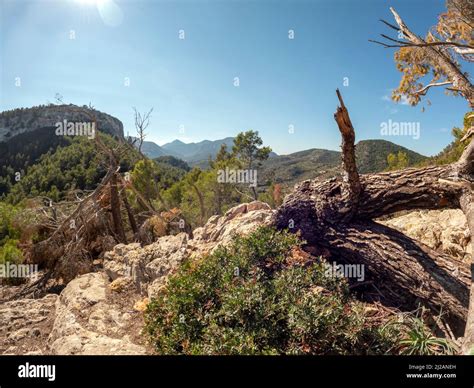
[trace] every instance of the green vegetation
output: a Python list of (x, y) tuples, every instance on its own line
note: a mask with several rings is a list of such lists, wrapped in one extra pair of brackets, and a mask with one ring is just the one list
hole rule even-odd
[[(54, 201), (64, 199), (67, 193), (72, 190), (91, 190), (95, 188), (105, 174), (104, 155), (98, 153), (94, 142), (83, 137), (69, 138), (70, 145), (60, 146), (53, 152), (49, 151), (41, 156), (38, 162), (29, 168), (26, 173), (10, 190), (6, 198), (10, 203), (17, 203), (26, 198), (45, 196)], [(121, 171), (128, 171), (137, 155), (131, 151), (121, 162)], [(106, 145), (118, 145), (117, 141), (109, 135), (98, 133)]]
[[(248, 170), (255, 169), (260, 166), (263, 161), (267, 160), (272, 150), (270, 147), (262, 147), (263, 142), (259, 136), (257, 131), (250, 131), (239, 133), (234, 140), (234, 144), (232, 149), (232, 153), (235, 158), (238, 159), (243, 167)], [(252, 186), (251, 188), (254, 199), (257, 200), (258, 196), (256, 188)]]
[(388, 159), (389, 155), (402, 155), (403, 163), (404, 167), (400, 167), (402, 168), (414, 165), (419, 163), (426, 159), (426, 157), (399, 145), (383, 140), (365, 140), (358, 143), (356, 147), (356, 156), (358, 168), (360, 173), (369, 173), (380, 172), (390, 168)]
[(20, 134), (14, 137), (7, 142), (0, 142), (0, 197), (9, 193), (12, 187), (16, 182), (16, 173), (19, 173), (19, 177), (24, 177), (29, 169), (31, 167), (40, 160), (42, 155), (51, 154), (60, 146), (64, 147), (71, 144), (71, 139), (66, 137), (55, 136), (54, 132), (54, 128), (42, 128), (35, 131), (33, 136), (29, 133)]
[[(231, 182), (221, 181), (219, 177), (221, 172), (227, 169), (231, 170), (256, 168), (262, 160), (266, 158), (270, 152), (269, 147), (261, 147), (262, 141), (257, 132), (250, 131), (237, 135), (232, 152), (228, 151), (226, 144), (222, 144), (214, 160), (210, 159), (208, 163), (209, 168), (205, 170), (195, 167), (170, 187), (163, 191), (161, 203), (165, 203), (168, 208), (180, 208), (184, 217), (193, 226), (203, 225), (211, 215), (221, 215), (230, 208), (244, 201), (248, 201), (258, 196), (257, 191), (247, 183), (238, 184)], [(273, 186), (269, 190), (274, 191)], [(266, 192), (261, 192), (262, 196)]]
[[(185, 162), (172, 156), (163, 156), (154, 160), (141, 158), (133, 148), (120, 161), (122, 173), (130, 172), (130, 177), (135, 189), (145, 200), (148, 204), (139, 201), (133, 190), (127, 190), (127, 195), (135, 211), (146, 211), (150, 207), (159, 211), (167, 211), (174, 207), (180, 209), (184, 217), (191, 226), (202, 225), (210, 216), (223, 213), (231, 207), (251, 198), (251, 192), (247, 184), (238, 185), (231, 183), (218, 181), (218, 171), (226, 168), (237, 169), (244, 164), (253, 166), (268, 154), (269, 148), (259, 146), (262, 142), (257, 132), (248, 131), (238, 142), (239, 146), (231, 153), (224, 144), (217, 154), (215, 160), (208, 160), (209, 168), (204, 171), (197, 168), (191, 170)], [(65, 138), (60, 137), (65, 143), (58, 143), (55, 147), (41, 148), (41, 142), (27, 142), (27, 150), (34, 151), (35, 159), (22, 158), (20, 142), (16, 143), (20, 148), (16, 149), (16, 156), (11, 154), (4, 156), (7, 172), (0, 183), (3, 188), (3, 196), (9, 204), (17, 204), (28, 198), (46, 197), (55, 202), (66, 200), (74, 190), (94, 190), (106, 172), (107, 162), (103, 154), (97, 152), (95, 142), (83, 137)], [(115, 148), (120, 143), (109, 135), (99, 133), (103, 142), (108, 146)], [(15, 181), (16, 167), (25, 167), (20, 169), (19, 180)], [(46, 140), (52, 135), (44, 129)], [(43, 130), (38, 130), (39, 136), (42, 139)]]
[(135, 164), (131, 173), (131, 179), (135, 188), (153, 208), (154, 206), (154, 202), (157, 198), (160, 202), (156, 206), (166, 208), (167, 206), (160, 193), (182, 179), (186, 172), (185, 170), (175, 167), (163, 162), (158, 163), (149, 159), (141, 159)]
[(178, 181), (163, 193), (164, 202), (171, 208), (175, 207), (181, 209), (185, 218), (194, 226), (203, 224), (211, 215), (221, 215), (231, 207), (241, 202), (243, 197), (237, 188), (235, 184), (218, 181), (218, 171), (226, 168), (238, 168), (240, 165), (239, 161), (228, 152), (225, 144), (223, 144), (215, 159), (209, 161), (209, 168), (204, 171), (196, 167), (190, 171), (179, 181)]
[(17, 207), (1, 202), (0, 203), (0, 246), (4, 244), (9, 240), (18, 240), (20, 237), (20, 232), (14, 224), (14, 220), (19, 211)]
[(301, 265), (292, 263), (292, 250), (300, 244), (296, 236), (266, 227), (262, 227), (247, 237), (237, 237), (229, 248), (220, 248), (214, 253), (200, 260), (186, 262), (170, 280), (167, 288), (151, 301), (146, 312), (146, 331), (159, 354), (378, 354), (387, 352), (394, 345), (393, 332), (370, 325), (364, 313), (363, 305), (350, 297), (347, 285), (343, 279), (325, 276), (325, 268), (322, 262), (311, 262)]
[[(15, 225), (15, 220), (20, 210), (19, 208), (0, 202), (0, 266), (7, 263), (18, 264), (23, 261), (23, 256), (22, 252), (19, 248), (18, 245), (21, 233), (17, 225)], [(17, 284), (18, 279), (8, 279), (9, 283)]]
[(234, 144), (232, 150), (233, 155), (240, 160), (245, 168), (250, 169), (259, 166), (262, 161), (267, 160), (272, 149), (269, 147), (261, 147), (263, 143), (257, 132), (259, 131), (254, 131), (250, 130), (250, 131), (239, 133), (234, 140)]
[(420, 318), (413, 316), (408, 316), (407, 320), (402, 324), (406, 327), (405, 334), (399, 342), (400, 353), (406, 355), (423, 355), (456, 354), (456, 348), (448, 339), (435, 337)]
[(391, 153), (387, 156), (387, 160), (388, 164), (387, 171), (400, 170), (408, 167), (409, 165), (409, 161), (408, 157), (406, 153), (400, 150), (397, 154)]
[(264, 184), (269, 185), (273, 182), (288, 185), (292, 185), (300, 181), (307, 179), (311, 179), (316, 177), (327, 178), (336, 174), (337, 170), (340, 166), (340, 153), (336, 151), (332, 151), (320, 149), (312, 149), (285, 155), (281, 155), (270, 158), (263, 163), (262, 167), (259, 171), (259, 180)]
[(166, 156), (161, 156), (153, 159), (159, 166), (164, 165), (175, 167), (179, 169), (187, 172), (191, 169), (188, 164), (184, 161), (173, 156), (168, 155)]
[[(317, 178), (323, 180), (337, 175), (340, 170), (341, 156), (340, 152), (321, 149), (312, 149), (285, 155), (281, 155), (270, 158), (263, 163), (261, 170), (259, 170), (259, 180), (268, 187), (273, 182), (288, 186), (304, 180)], [(364, 174), (384, 171), (389, 167), (389, 163), (387, 159), (390, 154), (398, 155), (399, 152), (404, 153), (408, 160), (408, 166), (415, 165), (427, 159), (426, 157), (393, 143), (383, 140), (363, 140), (356, 144), (356, 159), (359, 172)]]
[(462, 141), (461, 140), (467, 133), (470, 128), (474, 126), (474, 112), (467, 112), (464, 117), (463, 122), (463, 128), (456, 127), (452, 129), (452, 133), (454, 140), (437, 155), (433, 157), (428, 159), (423, 163), (419, 165), (443, 165), (452, 163), (457, 161), (466, 147), (470, 143), (471, 137)]

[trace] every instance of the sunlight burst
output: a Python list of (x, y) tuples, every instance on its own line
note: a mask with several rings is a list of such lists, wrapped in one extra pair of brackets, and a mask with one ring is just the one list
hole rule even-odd
[(105, 0), (74, 0), (77, 2), (83, 5), (99, 5)]

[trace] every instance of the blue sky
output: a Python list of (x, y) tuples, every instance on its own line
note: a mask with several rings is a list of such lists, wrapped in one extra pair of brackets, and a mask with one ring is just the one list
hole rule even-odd
[[(369, 43), (368, 39), (377, 38), (379, 33), (395, 33), (380, 23), (379, 19), (393, 20), (388, 8), (392, 5), (416, 33), (424, 34), (444, 8), (444, 1), (426, 0), (386, 1), (378, 0), (267, 1), (203, 1), (39, 0), (1, 0), (0, 41), (1, 67), (0, 110), (38, 105), (53, 102), (56, 93), (60, 93), (67, 103), (88, 104), (119, 118), (128, 132), (134, 135), (132, 106), (143, 112), (154, 107), (147, 139), (161, 144), (178, 138), (186, 142), (235, 136), (240, 130), (257, 129), (265, 142), (280, 154), (311, 148), (339, 149), (340, 137), (333, 116), (337, 103), (335, 89), (340, 88), (352, 118), (358, 140), (380, 138), (381, 122), (419, 122), (421, 131), (419, 140), (409, 136), (393, 136), (384, 138), (427, 155), (435, 154), (451, 141), (450, 128), (460, 125), (468, 106), (465, 99), (445, 96), (441, 90), (431, 90), (429, 94), (432, 105), (425, 110), (389, 101), (390, 90), (398, 85), (400, 77), (393, 60), (394, 51)], [(21, 78), (21, 88), (15, 85), (16, 76)], [(294, 39), (288, 39), (289, 29), (294, 30)], [(184, 31), (185, 39), (179, 39), (180, 30)], [(234, 86), (235, 77), (239, 78), (240, 86)], [(343, 84), (345, 76), (349, 81), (348, 87)]]

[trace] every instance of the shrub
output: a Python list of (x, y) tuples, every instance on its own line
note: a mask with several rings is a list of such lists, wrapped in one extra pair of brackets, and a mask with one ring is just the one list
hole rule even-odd
[(20, 231), (14, 226), (14, 219), (17, 214), (19, 209), (11, 205), (1, 202), (0, 203), (0, 247), (4, 244), (10, 239), (18, 239), (20, 235)]
[[(0, 265), (4, 265), (8, 263), (15, 264), (21, 264), (23, 261), (23, 256), (21, 251), (18, 247), (18, 240), (7, 239), (0, 248)], [(22, 283), (25, 280), (21, 278), (0, 278), (0, 283), (3, 283), (13, 285), (17, 285)]]
[(371, 354), (384, 353), (395, 344), (392, 337), (367, 322), (362, 304), (352, 299), (345, 280), (326, 276), (324, 263), (320, 260), (313, 260), (298, 264), (298, 260), (292, 260), (293, 254), (301, 243), (295, 235), (265, 227), (261, 227), (247, 237), (236, 237), (230, 247), (217, 249), (213, 254), (198, 260), (188, 260), (169, 280), (168, 286), (151, 301), (145, 314), (146, 330), (157, 352), (161, 354)]
[(446, 338), (435, 337), (422, 318), (423, 314), (419, 314), (419, 310), (411, 313), (406, 313), (401, 315), (402, 320), (389, 322), (386, 327), (396, 327), (400, 334), (397, 343), (398, 353), (406, 355), (449, 355), (456, 354), (458, 350), (456, 344)]
[(9, 262), (13, 264), (18, 264), (23, 261), (22, 257), (22, 253), (18, 246), (18, 240), (7, 240), (0, 248), (0, 264), (5, 264)]

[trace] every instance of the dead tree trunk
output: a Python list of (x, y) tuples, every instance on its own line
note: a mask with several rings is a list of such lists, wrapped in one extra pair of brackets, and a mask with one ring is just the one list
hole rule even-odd
[(122, 221), (121, 210), (120, 198), (118, 193), (117, 180), (116, 174), (114, 174), (111, 179), (110, 184), (110, 205), (114, 228), (114, 232), (121, 243), (126, 243), (126, 239)]
[(135, 236), (138, 232), (138, 227), (136, 222), (135, 217), (131, 208), (128, 200), (125, 186), (124, 186), (122, 180), (121, 183), (121, 189), (120, 191), (122, 200), (127, 213), (127, 214), (131, 228)]
[(287, 196), (275, 216), (275, 223), (278, 227), (300, 232), (308, 245), (329, 253), (331, 259), (342, 263), (363, 264), (375, 289), (384, 303), (404, 309), (415, 309), (420, 303), (436, 312), (442, 310), (456, 335), (462, 336), (465, 328), (465, 349), (470, 348), (474, 340), (473, 299), (469, 308), (469, 290), (471, 283), (471, 275), (468, 265), (447, 255), (438, 253), (419, 242), (414, 241), (396, 230), (382, 225), (375, 221), (378, 217), (391, 214), (402, 210), (460, 208), (466, 213), (472, 236), (474, 229), (474, 208), (471, 199), (471, 179), (473, 171), (474, 145), (468, 147), (458, 163), (441, 167), (413, 168), (387, 173), (358, 175), (355, 165), (354, 131), (342, 99), (338, 92), (341, 105), (335, 115), (342, 137), (344, 179), (334, 178), (322, 183), (314, 181), (305, 181), (295, 187), (294, 192)]
[(199, 189), (196, 184), (192, 184), (192, 188), (193, 188), (197, 196), (199, 201), (200, 211), (200, 225), (204, 225), (205, 219), (205, 208), (203, 195)]

